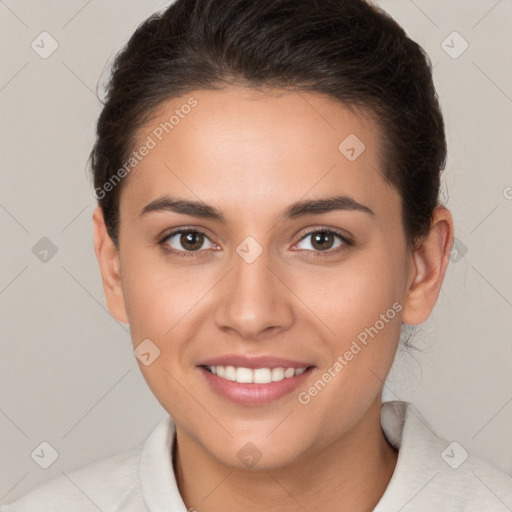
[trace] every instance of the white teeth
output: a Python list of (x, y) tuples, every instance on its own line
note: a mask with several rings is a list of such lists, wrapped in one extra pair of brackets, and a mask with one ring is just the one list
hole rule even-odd
[(208, 366), (208, 368), (213, 374), (231, 381), (235, 381), (241, 383), (250, 383), (263, 384), (272, 382), (276, 382), (302, 374), (307, 368), (305, 367), (296, 369), (291, 367), (287, 368), (279, 367), (271, 369), (267, 368), (249, 369), (251, 368), (228, 366)]
[(272, 381), (276, 382), (284, 379), (284, 375), (285, 373), (283, 368), (279, 367), (280, 368), (276, 368), (272, 369)]
[(295, 372), (294, 368), (287, 368), (284, 373), (284, 377), (287, 378), (293, 377)]
[(253, 382), (253, 373), (251, 369), (240, 367), (236, 369), (236, 379), (229, 379), (231, 380), (235, 380), (240, 383), (249, 383)]
[(225, 369), (224, 378), (231, 381), (235, 381), (236, 379), (236, 368), (232, 366), (226, 366)]
[(264, 383), (268, 383), (272, 382), (272, 374), (270, 369), (266, 368), (259, 368), (261, 369), (256, 369), (253, 371), (254, 375), (254, 383), (262, 384)]

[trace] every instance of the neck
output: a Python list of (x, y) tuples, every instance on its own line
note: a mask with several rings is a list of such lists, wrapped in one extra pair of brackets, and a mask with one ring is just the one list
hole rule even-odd
[(293, 464), (280, 468), (268, 470), (252, 470), (233, 468), (212, 459), (211, 455), (178, 428), (173, 462), (178, 488), (188, 509), (196, 509), (202, 512), (211, 512), (221, 510), (225, 512), (272, 510), (276, 512), (290, 512), (302, 509), (309, 510), (365, 512), (373, 510), (382, 496), (393, 474), (398, 454), (397, 450), (387, 442), (380, 425), (381, 402), (379, 398), (352, 429), (323, 450), (307, 456)]

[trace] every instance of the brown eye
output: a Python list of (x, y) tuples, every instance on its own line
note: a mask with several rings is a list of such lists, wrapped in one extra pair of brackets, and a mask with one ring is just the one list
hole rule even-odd
[(193, 251), (200, 249), (204, 242), (204, 238), (202, 234), (195, 232), (189, 232), (187, 233), (182, 233), (180, 236), (180, 242), (185, 249)]
[(165, 246), (170, 246), (169, 250), (179, 253), (194, 252), (198, 252), (202, 249), (204, 249), (205, 242), (209, 242), (210, 246), (205, 248), (213, 248), (215, 246), (208, 238), (205, 234), (199, 231), (190, 229), (181, 229), (183, 230), (178, 230), (171, 233), (163, 239), (160, 243)]
[[(303, 237), (297, 245), (298, 248), (309, 252), (313, 255), (325, 255), (325, 256), (337, 254), (337, 253), (347, 249), (353, 245), (353, 242), (342, 234), (330, 229), (324, 228), (326, 229), (318, 229), (314, 231), (311, 231), (305, 235)], [(299, 247), (302, 243), (306, 247)]]
[(312, 240), (311, 245), (317, 250), (326, 250), (332, 248), (334, 243), (335, 239), (334, 235), (330, 232), (322, 231), (323, 232), (318, 232), (312, 235)]

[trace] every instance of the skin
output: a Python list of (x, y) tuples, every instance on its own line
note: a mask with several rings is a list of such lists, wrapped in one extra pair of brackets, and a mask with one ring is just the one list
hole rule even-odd
[[(431, 230), (414, 251), (408, 251), (401, 221), (401, 197), (381, 176), (380, 134), (369, 113), (348, 109), (340, 103), (317, 94), (282, 91), (263, 92), (235, 86), (219, 91), (202, 91), (168, 101), (140, 134), (141, 142), (192, 95), (199, 103), (133, 170), (123, 188), (120, 201), (119, 250), (108, 236), (99, 206), (94, 212), (95, 246), (109, 310), (117, 320), (130, 324), (134, 348), (147, 337), (162, 351), (151, 365), (138, 364), (152, 392), (177, 424), (177, 449), (173, 463), (185, 505), (200, 512), (219, 511), (372, 510), (386, 489), (396, 464), (397, 452), (387, 441), (380, 426), (381, 393), (399, 342), (401, 322), (416, 326), (427, 319), (437, 301), (453, 239), (451, 212), (441, 206), (435, 209)], [(300, 389), (270, 404), (257, 406), (235, 405), (213, 392), (195, 367), (201, 359), (232, 353), (281, 356), (309, 363), (317, 368)], [(298, 402), (297, 393), (306, 390), (347, 350), (360, 332), (373, 325), (397, 301), (403, 308), (306, 406)], [(335, 194), (350, 196), (373, 211), (374, 215), (355, 210), (339, 210), (278, 221), (287, 206), (297, 201), (322, 198)], [(222, 211), (227, 224), (167, 210), (139, 215), (144, 206), (165, 194), (188, 200), (200, 200)], [(190, 258), (166, 254), (157, 242), (177, 227), (197, 228), (206, 234), (203, 244)], [(349, 247), (335, 237), (319, 248), (306, 233), (327, 228), (338, 230), (355, 242)], [(263, 253), (250, 265), (237, 254), (236, 247), (249, 235), (263, 247)], [(355, 134), (367, 147), (352, 163), (337, 148), (349, 134)], [(249, 442), (256, 446), (262, 458), (250, 469), (236, 455)], [(179, 235), (167, 241), (167, 246), (186, 252)]]

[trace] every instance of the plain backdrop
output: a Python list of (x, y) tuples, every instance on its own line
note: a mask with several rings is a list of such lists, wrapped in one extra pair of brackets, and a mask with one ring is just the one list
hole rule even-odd
[[(166, 6), (168, 2), (152, 0), (0, 1), (0, 42), (2, 50), (0, 77), (1, 132), (0, 213), (1, 248), (0, 285), (1, 345), (0, 380), (0, 501), (12, 501), (39, 484), (87, 463), (130, 448), (143, 441), (165, 413), (143, 380), (132, 350), (128, 327), (114, 321), (107, 311), (93, 245), (92, 213), (95, 203), (86, 163), (94, 138), (95, 123), (101, 107), (96, 91), (99, 80), (104, 80), (113, 57), (137, 27), (149, 14)], [(512, 473), (512, 163), (512, 67), (509, 60), (512, 47), (512, 1), (383, 0), (379, 2), (429, 54), (446, 122), (449, 156), (443, 178), (443, 203), (451, 209), (455, 222), (456, 244), (439, 301), (430, 319), (415, 332), (413, 353), (400, 352), (384, 390), (384, 400), (411, 400), (439, 434)], [(41, 468), (33, 454), (46, 441), (59, 455), (48, 469)], [(59, 46), (47, 59), (40, 55), (54, 44)]]

